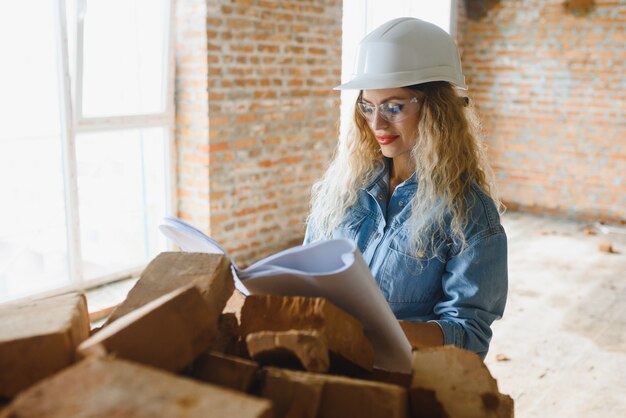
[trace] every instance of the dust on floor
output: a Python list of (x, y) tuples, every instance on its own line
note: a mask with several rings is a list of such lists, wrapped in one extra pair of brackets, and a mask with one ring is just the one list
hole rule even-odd
[[(503, 216), (503, 223), (507, 232), (509, 249), (509, 295), (504, 318), (493, 325), (494, 335), (486, 363), (499, 384), (500, 391), (514, 397), (516, 417), (626, 417), (626, 397), (622, 394), (626, 383), (626, 259), (626, 227), (605, 227), (589, 222), (523, 213), (508, 213)], [(604, 243), (611, 243), (613, 252), (607, 252)]]

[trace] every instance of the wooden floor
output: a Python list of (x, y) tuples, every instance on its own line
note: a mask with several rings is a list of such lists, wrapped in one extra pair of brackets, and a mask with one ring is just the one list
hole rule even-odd
[[(616, 228), (605, 234), (594, 228), (596, 236), (584, 232), (590, 223), (529, 214), (510, 213), (504, 215), (503, 221), (509, 240), (509, 295), (504, 318), (494, 324), (494, 336), (486, 363), (499, 384), (500, 390), (514, 397), (516, 417), (626, 417), (626, 228)], [(617, 253), (607, 253), (599, 250), (599, 244), (609, 241)]]
[[(504, 318), (494, 324), (494, 336), (486, 363), (498, 382), (501, 392), (511, 395), (515, 401), (515, 412), (517, 418), (544, 417), (626, 417), (626, 274), (626, 228), (614, 233), (589, 235), (584, 232), (589, 223), (533, 214), (507, 213), (502, 219), (509, 239), (509, 295)], [(121, 301), (135, 281), (127, 280), (103, 287), (88, 293), (90, 310), (96, 310)], [(617, 254), (602, 252), (597, 248), (601, 242), (611, 242)]]

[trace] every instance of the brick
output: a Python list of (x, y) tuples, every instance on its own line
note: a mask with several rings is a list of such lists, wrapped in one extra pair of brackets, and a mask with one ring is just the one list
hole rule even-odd
[(505, 418), (513, 417), (513, 402), (510, 397), (499, 393), (496, 380), (492, 377), (487, 367), (475, 353), (452, 346), (445, 346), (436, 348), (418, 350), (413, 352), (412, 367), (413, 375), (409, 391), (410, 404), (413, 417), (438, 417), (445, 416), (451, 418), (477, 418), (482, 417)]
[(402, 418), (407, 416), (408, 405), (406, 389), (396, 385), (338, 377), (334, 377), (325, 383), (320, 411), (320, 415), (325, 417), (366, 416), (370, 418)]
[(163, 252), (150, 262), (135, 285), (130, 291), (124, 302), (118, 307), (107, 321), (105, 326), (119, 318), (159, 297), (185, 286), (192, 285), (196, 286), (208, 305), (208, 317), (216, 323), (224, 307), (234, 290), (234, 283), (228, 259), (222, 255), (214, 254), (173, 252)]
[(245, 359), (216, 352), (210, 352), (202, 354), (193, 364), (190, 375), (194, 378), (205, 382), (214, 384), (242, 392), (248, 392), (256, 382), (258, 376), (259, 368), (258, 363)]
[(411, 386), (412, 375), (409, 373), (390, 372), (382, 369), (375, 368), (371, 371), (365, 372), (352, 376), (360, 379), (369, 380), (377, 382), (393, 384), (407, 388)]
[(11, 303), (0, 308), (0, 397), (11, 397), (38, 381), (72, 364), (75, 360), (75, 350), (79, 343), (88, 338), (90, 330), (86, 300), (84, 294), (70, 294), (21, 303)]
[(241, 315), (241, 310), (243, 306), (246, 296), (236, 288), (231, 296), (228, 300), (224, 308), (223, 313), (233, 313), (236, 317), (239, 324)]
[(75, 365), (50, 378), (43, 381), (22, 393), (0, 414), (1, 418), (17, 417), (32, 418), (45, 416), (50, 418), (85, 417), (149, 418), (160, 416), (185, 417), (189, 418), (210, 417), (269, 418), (273, 416), (271, 402), (212, 385), (197, 382), (124, 360), (108, 358), (91, 358)]
[(213, 339), (208, 350), (222, 353), (238, 355), (238, 343), (240, 339), (239, 334), (239, 326), (237, 318), (234, 313), (224, 313), (219, 316), (217, 334)]
[(615, 253), (615, 251), (611, 242), (602, 242), (598, 244), (598, 250), (602, 252), (609, 253)]
[(272, 368), (264, 368), (260, 395), (274, 401), (276, 417), (323, 417), (327, 418), (342, 417), (395, 418), (406, 418), (408, 408), (407, 393), (406, 389), (396, 385), (368, 381), (339, 376), (327, 375)]
[(307, 371), (321, 373), (328, 372), (330, 364), (329, 351), (325, 339), (319, 331), (305, 330), (289, 330), (276, 332), (270, 331), (262, 331), (248, 334), (245, 340), (248, 352), (251, 358), (265, 364), (277, 365), (289, 368), (302, 368)]
[(111, 354), (115, 356), (171, 371), (177, 371), (188, 365), (203, 352), (207, 350), (217, 331), (217, 324), (210, 318), (208, 305), (195, 286), (188, 286), (173, 291), (125, 315), (101, 330), (79, 345), (78, 352), (81, 356), (102, 355)]
[(274, 406), (274, 411), (276, 418), (314, 418), (321, 416), (318, 412), (322, 399), (322, 395), (324, 387), (324, 382), (320, 379), (316, 379), (313, 374), (291, 371), (283, 369), (271, 368), (265, 368), (262, 372), (262, 386), (259, 392), (259, 395), (272, 401)]
[(250, 295), (245, 300), (241, 313), (240, 335), (245, 338), (252, 333), (262, 331), (275, 331), (304, 330), (317, 331), (324, 340), (328, 350), (336, 355), (336, 361), (331, 364), (342, 368), (347, 367), (351, 364), (365, 370), (371, 370), (373, 366), (374, 353), (371, 343), (364, 334), (362, 324), (356, 319), (323, 298), (313, 298), (294, 296)]

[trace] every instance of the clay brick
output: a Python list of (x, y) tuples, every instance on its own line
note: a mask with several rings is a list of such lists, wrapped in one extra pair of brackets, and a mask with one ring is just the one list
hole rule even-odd
[(118, 307), (107, 321), (105, 327), (122, 316), (154, 300), (179, 288), (191, 285), (195, 285), (207, 303), (209, 308), (208, 317), (217, 323), (218, 318), (234, 289), (234, 283), (228, 259), (222, 255), (214, 254), (174, 252), (163, 252), (150, 262), (135, 285), (130, 291), (125, 301)]
[(270, 331), (262, 331), (248, 334), (246, 338), (246, 344), (248, 352), (251, 358), (263, 364), (268, 364), (291, 368), (302, 368), (307, 371), (321, 373), (328, 372), (330, 364), (329, 351), (325, 339), (318, 331), (310, 330), (291, 330), (278, 332)]
[(78, 352), (83, 356), (108, 354), (171, 371), (177, 371), (191, 363), (197, 356), (206, 351), (217, 331), (217, 327), (208, 314), (207, 304), (195, 286), (181, 288), (163, 296), (120, 318), (79, 345)]
[(262, 331), (310, 330), (319, 332), (330, 352), (336, 355), (336, 363), (331, 357), (331, 365), (343, 363), (342, 367), (352, 364), (366, 370), (371, 370), (373, 366), (374, 353), (371, 343), (364, 334), (362, 324), (356, 319), (323, 298), (311, 298), (295, 296), (283, 297), (267, 295), (250, 295), (245, 300), (241, 313), (240, 332), (243, 338), (252, 333)]
[(223, 310), (223, 313), (234, 313), (239, 323), (241, 319), (241, 310), (243, 306), (246, 296), (238, 290), (236, 288), (228, 300)]
[(13, 303), (0, 308), (0, 397), (12, 397), (22, 390), (43, 378), (57, 372), (75, 362), (75, 350), (78, 344), (89, 336), (89, 320), (85, 296), (81, 294), (70, 294), (22, 303)]
[(350, 377), (355, 377), (360, 379), (369, 380), (377, 382), (393, 384), (407, 388), (411, 386), (412, 374), (408, 374), (396, 372), (391, 372), (381, 369), (375, 368), (371, 371), (367, 371)]
[(272, 401), (274, 406), (275, 418), (314, 418), (318, 417), (318, 411), (321, 403), (324, 384), (322, 380), (316, 379), (314, 374), (271, 368), (265, 368), (262, 372), (262, 386), (260, 390), (259, 395)]
[(492, 377), (488, 369), (479, 356), (472, 352), (451, 346), (440, 347), (413, 351), (413, 376), (409, 393), (410, 404), (413, 417), (438, 417), (445, 416), (451, 418), (506, 418), (513, 417), (513, 402), (511, 398), (499, 393), (496, 380)]
[(256, 362), (237, 357), (215, 352), (210, 352), (201, 355), (193, 364), (190, 375), (194, 378), (202, 381), (244, 392), (248, 392), (256, 382), (259, 367)]
[(218, 329), (217, 334), (211, 343), (209, 350), (221, 353), (239, 355), (239, 343), (240, 339), (239, 334), (239, 326), (235, 314), (231, 313), (224, 313), (219, 317), (218, 324)]
[(36, 417), (114, 417), (118, 418), (187, 417), (242, 417), (267, 418), (272, 417), (271, 405), (269, 401), (256, 398), (212, 385), (197, 382), (127, 361), (109, 358), (90, 358), (75, 365), (23, 392), (0, 414), (0, 418), (19, 417), (25, 418)]
[(599, 251), (607, 253), (615, 253), (615, 251), (613, 248), (612, 243), (608, 242), (601, 242), (598, 246)]
[(263, 380), (259, 395), (271, 399), (274, 403), (276, 417), (318, 417), (331, 418), (338, 417), (399, 418), (406, 418), (408, 408), (407, 393), (406, 389), (399, 386), (356, 379), (339, 376), (327, 375), (272, 368), (265, 368), (263, 372)]

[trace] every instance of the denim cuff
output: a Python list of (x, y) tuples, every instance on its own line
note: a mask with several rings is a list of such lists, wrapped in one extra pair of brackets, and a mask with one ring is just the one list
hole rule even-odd
[(431, 320), (427, 322), (432, 322), (437, 324), (441, 328), (444, 338), (444, 345), (453, 345), (464, 349), (465, 331), (461, 325), (457, 323), (451, 321), (439, 320)]

